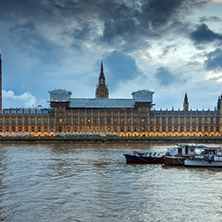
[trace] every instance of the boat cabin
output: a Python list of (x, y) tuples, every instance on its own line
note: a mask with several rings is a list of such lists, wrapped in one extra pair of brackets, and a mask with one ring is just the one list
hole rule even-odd
[(176, 144), (179, 146), (174, 148), (168, 148), (167, 150), (167, 154), (165, 155), (181, 156), (187, 156), (196, 154), (195, 149), (205, 148), (205, 145), (203, 144)]

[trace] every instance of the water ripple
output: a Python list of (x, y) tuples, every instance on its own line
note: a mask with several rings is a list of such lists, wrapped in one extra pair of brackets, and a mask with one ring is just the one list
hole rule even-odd
[(168, 147), (164, 145), (117, 145), (95, 144), (81, 145), (77, 144), (71, 145), (57, 144), (55, 145), (27, 145), (1, 146), (0, 151), (0, 221), (7, 221), (79, 221), (83, 222), (88, 221), (96, 222), (111, 221), (162, 221), (169, 221), (173, 222), (184, 221), (222, 221), (222, 169), (202, 169), (178, 167), (165, 167), (161, 165), (132, 165), (126, 164), (123, 154), (134, 150), (163, 151)]

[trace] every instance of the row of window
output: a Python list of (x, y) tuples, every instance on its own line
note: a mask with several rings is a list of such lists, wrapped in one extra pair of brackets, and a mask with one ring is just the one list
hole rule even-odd
[[(22, 122), (23, 120), (25, 124), (28, 124), (29, 123), (29, 119), (28, 117), (22, 118), (23, 117), (16, 118), (12, 117), (14, 118), (11, 118), (11, 123), (14, 124), (16, 124), (17, 121), (18, 124), (22, 124)], [(44, 125), (45, 124), (49, 123), (48, 122), (48, 118), (36, 118), (38, 119), (34, 118), (32, 118), (30, 119), (31, 123), (31, 124), (35, 124), (36, 121), (37, 124), (41, 124), (43, 120)], [(5, 117), (7, 118), (4, 118), (5, 122), (5, 124), (9, 124), (10, 123), (10, 119), (9, 117)], [(2, 124), (3, 123), (3, 118), (0, 118), (0, 124)], [(50, 119), (53, 124), (53, 118)]]
[[(99, 124), (97, 123), (104, 124), (109, 124), (114, 123), (112, 124), (124, 123), (126, 122), (127, 124), (136, 123), (147, 123), (149, 119), (145, 118), (139, 118), (141, 119), (135, 118), (130, 118), (104, 117), (96, 118), (98, 117), (90, 118), (80, 118), (73, 118), (73, 122), (71, 118), (67, 118), (66, 121), (62, 118), (57, 118), (57, 123), (63, 123), (72, 124), (70, 123), (78, 124), (78, 119), (79, 119), (80, 123), (85, 123), (91, 124), (93, 121), (93, 124)], [(170, 124), (175, 123), (173, 124), (181, 123), (179, 124), (188, 123), (186, 124), (195, 123), (199, 123), (199, 124), (203, 123), (214, 124), (214, 123), (219, 124), (219, 118), (182, 118), (184, 117), (176, 118), (178, 117), (170, 118), (172, 117), (166, 118), (160, 118), (156, 117), (158, 118), (151, 118), (150, 121), (151, 125), (152, 123), (161, 124), (159, 123), (166, 124), (166, 123)], [(30, 118), (30, 120), (29, 119), (28, 117), (22, 118), (23, 117), (16, 118), (12, 117), (14, 118), (11, 118), (11, 124), (17, 124), (15, 123), (22, 124), (24, 120), (24, 123), (27, 124), (30, 122), (32, 124), (38, 123), (36, 124), (43, 124), (41, 123), (47, 124), (49, 119), (50, 122), (48, 123), (53, 124), (54, 122), (54, 118), (49, 118), (51, 119), (45, 118), (39, 118), (41, 117), (35, 118)], [(10, 118), (5, 116), (4, 121), (5, 119), (5, 124), (9, 124), (10, 122)], [(3, 118), (1, 116), (0, 118), (0, 124), (4, 123), (3, 122)]]

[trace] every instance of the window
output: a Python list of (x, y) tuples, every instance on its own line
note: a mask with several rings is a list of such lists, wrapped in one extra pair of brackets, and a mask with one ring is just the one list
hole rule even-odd
[(9, 118), (7, 116), (5, 119), (6, 124), (9, 124)]
[(166, 121), (164, 117), (162, 118), (162, 122), (164, 125)]
[(114, 110), (113, 113), (116, 117), (118, 115), (118, 111), (116, 110)]
[(98, 115), (98, 110), (93, 110), (93, 115), (96, 116)]
[(171, 124), (172, 120), (172, 118), (170, 116), (168, 120), (169, 124)]
[(80, 111), (80, 115), (83, 116), (84, 114), (84, 110), (82, 108)]
[(184, 124), (184, 118), (182, 116), (180, 120), (182, 124), (183, 122)]
[(175, 117), (174, 120), (175, 123), (179, 122), (178, 121), (177, 117)]
[(188, 123), (190, 123), (190, 118), (187, 118), (186, 121)]

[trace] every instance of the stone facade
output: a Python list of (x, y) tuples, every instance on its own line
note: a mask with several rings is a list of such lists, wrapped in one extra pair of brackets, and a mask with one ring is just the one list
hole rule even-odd
[[(109, 99), (108, 97), (84, 98), (71, 98), (71, 92), (60, 89), (50, 91), (50, 109), (5, 109), (0, 111), (0, 135), (24, 135), (28, 134), (35, 135), (53, 135), (60, 134), (77, 135), (81, 134), (88, 135), (99, 135), (140, 136), (222, 136), (222, 119), (221, 98), (218, 99), (217, 109), (211, 110), (189, 110), (188, 96), (185, 94), (183, 106), (183, 110), (157, 110), (153, 109), (153, 92), (146, 90), (137, 91), (132, 93), (132, 99)], [(97, 86), (96, 93), (98, 88)]]

